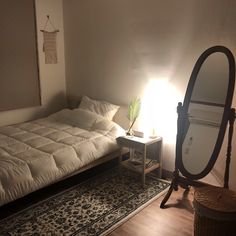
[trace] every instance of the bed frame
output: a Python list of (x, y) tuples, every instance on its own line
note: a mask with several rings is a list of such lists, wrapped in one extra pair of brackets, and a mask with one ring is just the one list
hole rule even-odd
[[(67, 183), (71, 181), (72, 177), (77, 178), (81, 173), (98, 166), (111, 161), (118, 158), (120, 155), (121, 150), (119, 149), (115, 151), (100, 158), (72, 173), (71, 174), (57, 180), (55, 182), (48, 185), (36, 191), (16, 200), (12, 202), (10, 202), (0, 207), (0, 219), (5, 217), (18, 211), (23, 209), (25, 207), (32, 202), (35, 203), (36, 199), (38, 198), (37, 195), (42, 195), (42, 192), (45, 192), (47, 188), (52, 187), (61, 183), (62, 183), (68, 179)], [(118, 111), (113, 120), (121, 126), (122, 128), (127, 129), (128, 125), (128, 119), (124, 119), (126, 118), (127, 111), (127, 107), (123, 106), (121, 106)], [(77, 108), (80, 102), (81, 98), (82, 97), (69, 96), (67, 102), (68, 100), (68, 108), (73, 109), (73, 108)], [(127, 151), (123, 151), (122, 155), (125, 155)]]

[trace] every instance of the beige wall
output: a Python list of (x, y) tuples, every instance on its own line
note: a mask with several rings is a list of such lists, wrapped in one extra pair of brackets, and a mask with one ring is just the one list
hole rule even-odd
[[(145, 88), (152, 77), (156, 80), (164, 78), (170, 82), (176, 93), (169, 92), (172, 96), (161, 98), (161, 105), (155, 106), (160, 116), (169, 110), (174, 112), (160, 122), (162, 127), (175, 127), (176, 118), (175, 114), (175, 107), (178, 101), (182, 101), (190, 74), (197, 58), (208, 47), (219, 44), (227, 46), (236, 56), (236, 30), (235, 26), (236, 18), (235, 12), (236, 4), (235, 0), (182, 0), (178, 1), (168, 0), (128, 0), (124, 1), (110, 0), (66, 0), (63, 1), (65, 36), (67, 93), (71, 95), (87, 95), (95, 98), (107, 100), (119, 104), (126, 104), (135, 96), (143, 96)], [(165, 143), (163, 155), (164, 168), (172, 170), (174, 166), (174, 148), (175, 128), (173, 128), (172, 139)], [(233, 157), (232, 173), (236, 171), (236, 150), (234, 150)], [(164, 108), (163, 104), (167, 106), (168, 110)], [(168, 139), (164, 136), (164, 141)]]
[[(146, 87), (150, 79), (167, 79), (177, 92), (172, 98), (161, 99), (162, 104), (166, 105), (169, 110), (173, 111), (173, 116), (168, 117), (160, 122), (162, 127), (175, 127), (176, 118), (175, 113), (175, 107), (178, 101), (182, 101), (190, 74), (196, 60), (203, 50), (213, 45), (220, 44), (227, 46), (236, 55), (236, 29), (234, 23), (236, 19), (234, 12), (236, 5), (235, 0), (182, 0), (178, 1), (168, 0), (164, 1), (158, 0), (129, 0), (125, 1), (107, 0), (36, 0), (40, 77), (42, 102), (42, 106), (9, 111), (0, 112), (0, 126), (24, 121), (43, 116), (60, 109), (65, 106), (65, 90), (67, 84), (67, 93), (71, 95), (81, 95), (85, 94), (95, 98), (107, 100), (119, 104), (128, 104), (131, 98), (138, 96), (143, 96)], [(46, 21), (46, 15), (50, 15), (52, 22), (60, 31), (57, 38), (59, 64), (45, 64), (42, 49), (43, 40), (41, 31)], [(172, 170), (174, 166), (174, 141), (175, 133), (173, 128), (173, 137), (169, 142), (165, 141), (163, 156), (164, 168)], [(236, 127), (234, 133), (230, 185), (236, 190), (236, 178), (232, 177), (236, 170)], [(222, 180), (224, 169), (226, 147), (225, 143), (215, 169), (217, 175)], [(63, 10), (64, 8), (64, 15), (66, 57), (64, 58), (64, 47)], [(161, 107), (157, 103), (156, 108), (160, 115), (164, 113)], [(65, 58), (66, 58), (66, 76), (67, 80), (65, 86)], [(233, 103), (236, 108), (236, 92)], [(168, 138), (164, 135), (164, 141)], [(174, 103), (169, 103), (170, 99)]]
[[(38, 37), (39, 63), (40, 76), (41, 92), (42, 102), (42, 106), (8, 111), (4, 112), (0, 112), (0, 126), (15, 123), (21, 122), (49, 114), (51, 112), (55, 111), (59, 109), (65, 105), (65, 73), (64, 50), (64, 38), (63, 19), (62, 0), (36, 0), (37, 29)], [(58, 56), (59, 60), (58, 64), (44, 64), (44, 54), (42, 50), (43, 46), (42, 32), (39, 31), (44, 27), (46, 20), (46, 15), (50, 15), (50, 17), (53, 23), (60, 31), (57, 38), (58, 45)]]

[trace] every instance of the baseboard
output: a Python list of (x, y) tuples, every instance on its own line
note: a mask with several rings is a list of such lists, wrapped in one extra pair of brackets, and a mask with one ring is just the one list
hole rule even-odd
[(173, 177), (173, 172), (165, 169), (162, 169), (162, 178), (167, 180), (171, 180)]

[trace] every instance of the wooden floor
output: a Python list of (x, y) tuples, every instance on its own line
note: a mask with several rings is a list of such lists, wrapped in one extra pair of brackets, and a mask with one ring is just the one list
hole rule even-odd
[(113, 231), (110, 236), (170, 236), (189, 236), (193, 235), (193, 209), (192, 204), (193, 194), (193, 190), (185, 191), (180, 187), (178, 191), (174, 191), (168, 201), (165, 209), (160, 209), (160, 203), (163, 198), (163, 196), (153, 202), (133, 217), (127, 221), (122, 225)]

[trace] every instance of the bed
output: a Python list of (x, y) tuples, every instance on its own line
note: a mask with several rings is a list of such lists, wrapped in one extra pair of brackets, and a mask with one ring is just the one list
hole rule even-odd
[(118, 155), (119, 149), (115, 138), (124, 134), (124, 129), (112, 120), (116, 112), (114, 110), (111, 115), (103, 111), (99, 115), (99, 109), (94, 113), (95, 106), (90, 107), (86, 105), (85, 107), (81, 106), (75, 109), (64, 109), (47, 117), (24, 123), (0, 127), (0, 206), (15, 200), (37, 190), (83, 171), (104, 161), (113, 158)]

